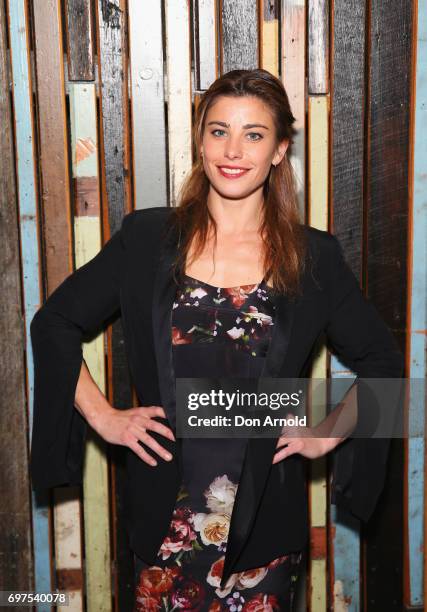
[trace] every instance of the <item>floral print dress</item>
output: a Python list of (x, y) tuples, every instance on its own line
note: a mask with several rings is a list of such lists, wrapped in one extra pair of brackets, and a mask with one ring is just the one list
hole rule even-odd
[[(160, 548), (155, 565), (151, 566), (135, 556), (136, 587), (134, 612), (170, 612), (177, 610), (204, 612), (267, 612), (291, 610), (302, 553), (297, 551), (272, 560), (268, 565), (233, 574), (222, 590), (220, 585), (233, 506), (237, 491), (247, 440), (239, 438), (229, 439), (196, 439), (186, 438), (182, 440), (183, 479), (167, 535)], [(182, 282), (178, 288), (172, 312), (172, 339), (175, 377), (259, 377), (269, 344), (274, 323), (274, 308), (266, 282), (229, 288), (218, 288), (183, 274)]]

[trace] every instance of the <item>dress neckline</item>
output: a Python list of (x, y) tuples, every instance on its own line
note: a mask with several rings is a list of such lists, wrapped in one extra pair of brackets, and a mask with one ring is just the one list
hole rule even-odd
[(226, 290), (239, 289), (243, 287), (259, 287), (266, 283), (264, 277), (260, 282), (256, 283), (248, 283), (240, 285), (228, 287), (218, 287), (184, 273), (184, 277), (192, 281), (211, 288), (218, 290)]

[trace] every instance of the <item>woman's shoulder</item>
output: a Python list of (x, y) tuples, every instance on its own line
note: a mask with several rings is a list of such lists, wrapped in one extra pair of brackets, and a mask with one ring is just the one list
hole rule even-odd
[(123, 227), (127, 228), (135, 226), (148, 225), (151, 227), (156, 225), (161, 226), (165, 221), (171, 217), (175, 209), (172, 207), (154, 207), (142, 209), (137, 209), (125, 215), (123, 219)]
[(309, 244), (318, 245), (322, 247), (326, 248), (337, 241), (336, 237), (328, 231), (318, 229), (314, 227), (304, 224), (300, 224), (299, 228), (300, 227), (307, 237)]
[(320, 265), (331, 258), (335, 258), (337, 255), (341, 255), (341, 247), (339, 241), (333, 234), (328, 231), (318, 229), (309, 225), (301, 224), (300, 228), (306, 240), (307, 250), (311, 259), (316, 261)]
[(141, 245), (141, 241), (147, 241), (151, 244), (154, 241), (161, 241), (164, 231), (168, 226), (168, 222), (173, 219), (174, 207), (155, 207), (135, 210), (125, 215), (122, 222), (121, 231), (124, 241), (128, 245), (134, 243), (135, 241)]

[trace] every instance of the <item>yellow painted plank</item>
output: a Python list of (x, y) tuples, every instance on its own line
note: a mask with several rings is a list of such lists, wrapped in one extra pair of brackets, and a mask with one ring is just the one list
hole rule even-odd
[[(328, 230), (328, 96), (309, 96), (308, 101), (308, 183), (309, 215), (310, 225), (322, 230)], [(310, 495), (310, 522), (311, 528), (324, 528), (326, 534), (327, 522), (327, 457), (322, 457), (311, 464), (311, 480), (309, 485)], [(315, 424), (323, 420), (327, 415), (326, 411), (327, 399), (326, 386), (318, 384), (327, 377), (327, 349), (323, 345), (314, 359), (312, 374), (314, 386), (311, 405), (311, 422)], [(314, 558), (310, 559), (310, 609), (317, 612), (327, 611), (327, 595), (326, 550), (321, 549)], [(318, 557), (324, 554), (324, 558)]]
[[(91, 84), (70, 84), (70, 108), (73, 173), (76, 199), (75, 206), (74, 231), (76, 267), (80, 267), (95, 256), (101, 248), (101, 228), (97, 153), (97, 139), (96, 100), (95, 86)], [(108, 476), (108, 466), (104, 441), (88, 426), (83, 481), (86, 599), (88, 612), (111, 612), (112, 600), (111, 586), (110, 537)], [(90, 372), (101, 391), (105, 391), (104, 333), (100, 333), (94, 340), (83, 345), (83, 356)]]
[(279, 22), (275, 8), (277, 11), (277, 4), (271, 4), (270, 0), (263, 0), (263, 14), (260, 19), (261, 23), (261, 67), (276, 76), (279, 76)]
[(326, 568), (326, 560), (312, 560), (311, 565), (311, 606), (310, 608), (312, 612), (322, 612), (323, 610), (327, 610), (327, 594), (325, 586)]
[(329, 96), (309, 96), (308, 101), (308, 120), (309, 124), (308, 139), (309, 193), (309, 213), (310, 225), (321, 230), (328, 230), (328, 164)]

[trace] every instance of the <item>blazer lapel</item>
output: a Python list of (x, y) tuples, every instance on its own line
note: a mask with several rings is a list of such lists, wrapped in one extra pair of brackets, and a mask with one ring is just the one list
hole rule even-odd
[(162, 404), (171, 428), (176, 436), (176, 410), (175, 379), (172, 354), (172, 334), (171, 330), (172, 316), (172, 310), (176, 289), (176, 285), (174, 281), (171, 268), (176, 251), (171, 238), (162, 245), (158, 268), (155, 277), (152, 304), (152, 322), (154, 343)]
[[(277, 441), (277, 438), (252, 438), (248, 440), (244, 462), (233, 508), (221, 583), (221, 589), (225, 586), (232, 572), (233, 566), (238, 558), (248, 537), (257, 512), (271, 467)], [(258, 393), (262, 390), (262, 378), (273, 378), (278, 376), (287, 353), (291, 332), (295, 306), (293, 301), (289, 299), (284, 295), (280, 295), (276, 300), (275, 321), (272, 336), (258, 387)]]

